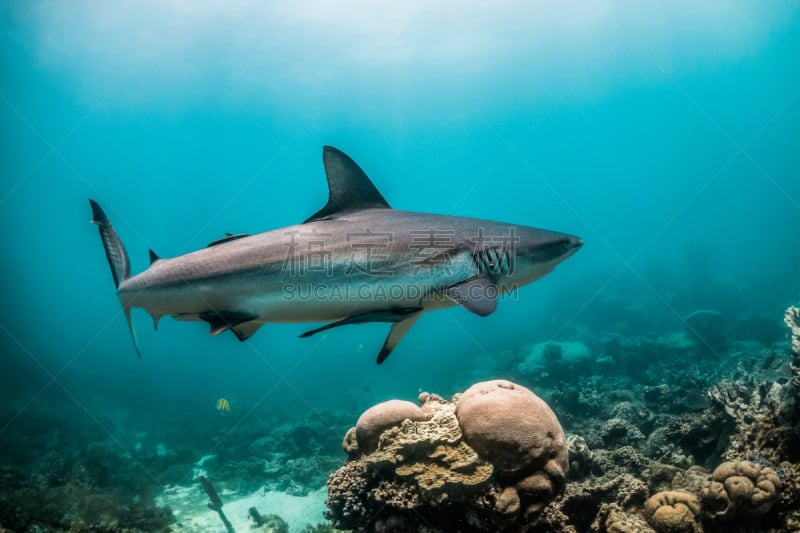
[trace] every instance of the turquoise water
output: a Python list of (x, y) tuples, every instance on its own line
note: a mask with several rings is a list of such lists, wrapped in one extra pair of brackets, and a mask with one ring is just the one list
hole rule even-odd
[[(0, 323), (0, 400), (12, 413), (0, 431), (7, 431), (48, 399), (79, 410), (100, 433), (112, 432), (105, 412), (122, 411), (143, 431), (205, 429), (209, 451), (231, 446), (223, 440), (232, 421), (281, 412), (288, 419), (336, 409), (354, 418), (373, 402), (393, 397), (414, 399), (420, 389), (450, 395), (478, 379), (514, 376), (497, 355), (522, 345), (574, 336), (575, 331), (630, 334), (679, 329), (685, 316), (701, 307), (720, 311), (731, 324), (766, 323), (757, 333), (777, 340), (784, 308), (800, 299), (800, 61), (800, 6), (795, 2), (616, 3), (504, 2), (494, 6), (394, 2), (378, 7), (345, 2), (274, 5), (176, 2), (31, 2), (0, 5), (2, 72), (0, 79), (0, 221), (4, 230)], [(149, 247), (167, 258), (197, 249), (229, 232), (257, 232), (298, 223), (325, 204), (321, 146), (335, 145), (357, 160), (394, 208), (494, 219), (578, 234), (587, 242), (579, 253), (484, 319), (457, 308), (425, 314), (383, 366), (373, 364), (388, 327), (384, 324), (354, 326), (299, 340), (306, 325), (267, 325), (245, 344), (228, 335), (209, 338), (206, 325), (163, 320), (155, 333), (145, 312), (134, 311), (143, 359), (135, 356), (86, 199), (102, 203), (129, 251), (135, 273), (147, 268)], [(231, 401), (231, 416), (221, 420), (214, 406), (221, 396)]]

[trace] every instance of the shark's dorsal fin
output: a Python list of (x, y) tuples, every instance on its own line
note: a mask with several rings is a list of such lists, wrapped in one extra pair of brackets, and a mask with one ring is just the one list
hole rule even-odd
[(151, 249), (149, 251), (149, 255), (150, 263), (150, 264), (152, 264), (162, 259)]
[(309, 222), (333, 217), (340, 213), (372, 208), (390, 208), (388, 203), (362, 169), (348, 156), (336, 148), (329, 146), (323, 146), (323, 159), (329, 190), (329, 198), (326, 205), (304, 222)]

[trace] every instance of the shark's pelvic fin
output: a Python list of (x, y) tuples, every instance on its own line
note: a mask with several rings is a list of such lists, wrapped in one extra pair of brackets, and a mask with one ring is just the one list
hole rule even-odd
[[(102, 209), (94, 200), (88, 199), (93, 213), (91, 223), (97, 225), (115, 285), (117, 289), (122, 282), (130, 277), (130, 261), (124, 245)], [(134, 345), (137, 357), (141, 358), (141, 353), (139, 349), (136, 335), (132, 321), (129, 307), (123, 307), (127, 323)]]
[(377, 364), (381, 364), (392, 352), (407, 332), (422, 314), (421, 310), (409, 315), (404, 319), (393, 324), (387, 337), (377, 357)]
[(231, 330), (236, 336), (239, 340), (243, 342), (250, 338), (264, 323), (255, 320), (251, 320), (237, 325), (231, 328)]
[(481, 275), (467, 280), (459, 284), (448, 287), (444, 292), (447, 297), (471, 312), (483, 317), (488, 315), (495, 311), (497, 304), (497, 298), (499, 291), (498, 287), (490, 280), (486, 277)]
[(207, 322), (211, 328), (210, 333), (212, 336), (216, 335), (257, 318), (256, 316), (248, 313), (244, 313), (236, 311), (218, 311), (214, 310), (205, 312), (198, 314), (199, 318)]
[(326, 330), (345, 325), (354, 324), (360, 324), (372, 322), (384, 322), (397, 323), (416, 313), (422, 311), (422, 307), (415, 307), (411, 308), (395, 308), (364, 313), (358, 315), (354, 315), (312, 330), (306, 332), (300, 335), (301, 339)]
[(329, 190), (329, 196), (327, 204), (304, 222), (309, 222), (333, 217), (340, 213), (362, 209), (375, 208), (390, 208), (390, 206), (363, 170), (348, 156), (336, 148), (329, 146), (323, 146), (323, 159)]

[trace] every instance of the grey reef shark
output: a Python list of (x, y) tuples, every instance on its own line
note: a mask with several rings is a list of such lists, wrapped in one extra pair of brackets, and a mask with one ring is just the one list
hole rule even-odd
[(171, 258), (161, 258), (150, 250), (150, 267), (133, 277), (127, 252), (101, 207), (91, 199), (93, 223), (97, 225), (137, 354), (141, 356), (130, 316), (132, 307), (143, 308), (153, 317), (156, 328), (161, 317), (169, 315), (178, 320), (208, 322), (213, 336), (231, 330), (241, 342), (249, 339), (264, 323), (329, 323), (300, 335), (304, 337), (339, 326), (375, 322), (391, 323), (390, 331), (376, 359), (382, 364), (423, 312), (459, 305), (478, 316), (488, 316), (496, 309), (498, 296), (544, 276), (583, 245), (581, 238), (562, 233), (480, 219), (393, 210), (366, 174), (350, 157), (332, 146), (323, 147), (323, 161), (329, 189), (328, 203), (303, 223), (258, 234), (229, 234), (200, 250)]

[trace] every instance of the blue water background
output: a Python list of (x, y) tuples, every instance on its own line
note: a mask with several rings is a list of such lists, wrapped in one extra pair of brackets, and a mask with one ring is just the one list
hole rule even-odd
[[(214, 412), (216, 398), (228, 397), (237, 416), (282, 409), (291, 417), (334, 408), (357, 414), (376, 400), (415, 397), (419, 389), (450, 395), (477, 379), (515, 376), (495, 361), (501, 351), (590, 329), (592, 335), (635, 330), (630, 317), (641, 317), (642, 329), (680, 330), (681, 317), (698, 308), (718, 309), (728, 317), (759, 312), (780, 321), (784, 307), (800, 298), (800, 3), (725, 2), (499, 2), (481, 6), (454, 2), (332, 3), (50, 2), (36, 1), (0, 5), (0, 132), (0, 226), (3, 230), (0, 385), (3, 402), (23, 412), (48, 395), (85, 406), (90, 417), (102, 403), (142, 416), (191, 424)], [(257, 232), (297, 223), (322, 206), (327, 198), (320, 151), (326, 143), (344, 150), (362, 166), (392, 205), (401, 209), (497, 219), (581, 235), (587, 243), (578, 254), (484, 319), (457, 308), (424, 315), (384, 365), (373, 363), (388, 328), (385, 324), (346, 327), (309, 339), (297, 339), (307, 325), (266, 325), (246, 344), (229, 335), (209, 338), (206, 325), (163, 320), (155, 333), (145, 312), (134, 311), (143, 359), (134, 353), (87, 201), (91, 196), (104, 206), (127, 247), (136, 273), (146, 268), (149, 247), (167, 258), (194, 250), (229, 232)]]

